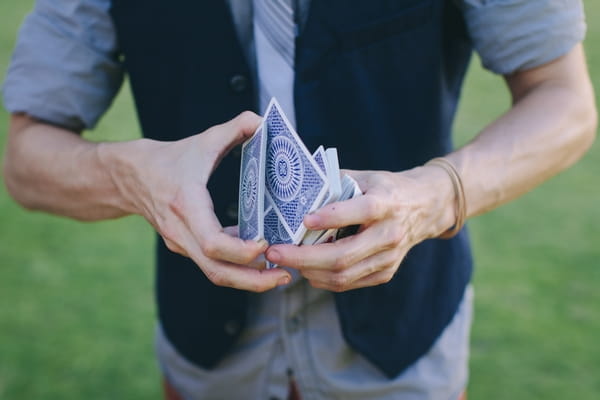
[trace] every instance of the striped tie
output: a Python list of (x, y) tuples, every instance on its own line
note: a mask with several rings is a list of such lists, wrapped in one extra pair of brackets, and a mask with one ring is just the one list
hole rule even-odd
[(265, 110), (271, 97), (276, 97), (291, 123), (295, 126), (295, 118), (293, 98), (294, 64), (296, 25), (294, 18), (294, 8), (291, 0), (254, 0), (254, 30), (258, 70), (260, 110)]

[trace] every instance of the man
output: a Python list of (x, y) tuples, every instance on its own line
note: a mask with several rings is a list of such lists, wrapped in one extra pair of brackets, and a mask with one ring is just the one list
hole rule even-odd
[[(145, 216), (165, 242), (158, 245), (157, 294), (159, 314), (157, 349), (169, 396), (188, 398), (282, 398), (298, 392), (304, 399), (353, 398), (457, 399), (466, 389), (471, 297), (469, 286), (471, 262), (463, 218), (486, 212), (516, 197), (574, 163), (592, 143), (596, 127), (596, 110), (581, 43), (585, 29), (581, 1), (340, 1), (179, 2), (102, 0), (49, 2), (40, 0), (22, 29), (5, 85), (5, 104), (12, 114), (4, 177), (11, 194), (26, 207), (85, 220), (112, 218), (135, 213)], [(357, 234), (330, 244), (300, 247), (239, 240), (235, 235), (235, 207), (238, 186), (230, 179), (240, 165), (232, 148), (252, 135), (261, 118), (244, 110), (262, 110), (269, 96), (277, 96), (311, 150), (318, 144), (338, 147), (342, 166), (358, 181), (364, 196), (324, 207), (303, 219), (309, 230), (361, 225)], [(451, 151), (450, 128), (472, 46), (489, 69), (504, 75), (514, 106), (461, 149)], [(118, 90), (124, 69), (129, 75), (145, 139), (122, 143), (91, 143), (72, 133), (93, 125)], [(288, 269), (260, 270), (247, 266), (260, 255)]]

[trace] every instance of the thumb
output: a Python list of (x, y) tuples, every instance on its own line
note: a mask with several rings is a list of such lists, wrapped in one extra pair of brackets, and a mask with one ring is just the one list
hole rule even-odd
[(263, 119), (258, 115), (250, 111), (244, 111), (226, 123), (216, 126), (213, 132), (210, 132), (218, 142), (229, 150), (236, 145), (241, 143), (252, 136), (260, 125)]
[(211, 174), (223, 158), (228, 153), (237, 145), (243, 142), (252, 136), (260, 125), (262, 121), (261, 117), (254, 113), (249, 111), (245, 111), (226, 123), (214, 126), (201, 134), (204, 145), (207, 150), (205, 160), (212, 164)]

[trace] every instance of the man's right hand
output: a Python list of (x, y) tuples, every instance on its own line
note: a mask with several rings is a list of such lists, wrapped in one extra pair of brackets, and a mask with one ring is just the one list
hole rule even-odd
[(246, 111), (229, 122), (211, 128), (202, 133), (175, 142), (162, 142), (146, 139), (115, 143), (92, 143), (69, 131), (40, 122), (23, 115), (14, 115), (11, 122), (5, 165), (5, 181), (13, 197), (27, 208), (41, 210), (84, 220), (106, 219), (133, 213), (142, 215), (149, 221), (163, 238), (169, 249), (193, 259), (211, 281), (216, 285), (260, 292), (289, 282), (291, 276), (284, 269), (261, 270), (247, 266), (267, 249), (267, 243), (241, 239), (228, 233), (220, 224), (214, 213), (213, 204), (206, 185), (210, 176), (220, 161), (232, 148), (252, 135), (260, 122), (260, 116)]
[[(160, 234), (170, 250), (193, 259), (211, 281), (217, 285), (257, 291), (265, 291), (289, 280), (289, 274), (282, 270), (264, 271), (246, 267), (267, 249), (267, 241), (242, 240), (225, 232), (214, 213), (213, 205), (207, 186), (208, 180), (222, 158), (236, 145), (244, 141), (254, 133), (262, 119), (256, 114), (245, 112), (228, 122), (213, 127), (199, 134), (174, 142), (160, 142), (148, 140), (141, 144), (140, 151), (121, 161), (121, 165), (112, 164), (110, 168), (115, 184), (123, 195), (134, 207), (133, 211), (144, 216)], [(110, 156), (105, 157), (105, 144), (98, 148), (100, 159), (110, 161)]]

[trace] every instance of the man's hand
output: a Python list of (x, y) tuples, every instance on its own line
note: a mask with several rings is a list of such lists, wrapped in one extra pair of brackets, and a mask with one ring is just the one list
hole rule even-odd
[(394, 276), (402, 260), (410, 248), (427, 238), (437, 236), (454, 223), (454, 195), (451, 182), (443, 170), (433, 165), (399, 173), (376, 171), (344, 171), (357, 181), (364, 194), (356, 198), (327, 205), (305, 217), (304, 222), (309, 229), (316, 230), (336, 228), (352, 225), (362, 226), (357, 234), (334, 242), (311, 246), (276, 245), (268, 248), (266, 258), (275, 263), (297, 269), (315, 287), (338, 292), (363, 287), (386, 283)]
[(254, 291), (264, 291), (290, 281), (289, 273), (282, 269), (265, 271), (247, 266), (268, 247), (265, 242), (244, 241), (235, 236), (235, 229), (224, 229), (214, 214), (212, 201), (206, 186), (212, 172), (229, 150), (252, 135), (261, 118), (249, 111), (224, 124), (213, 127), (200, 134), (174, 142), (161, 142), (145, 139), (116, 143), (92, 143), (69, 131), (37, 121), (25, 115), (12, 116), (4, 170), (5, 181), (10, 192), (17, 201), (29, 209), (40, 210), (83, 220), (98, 220), (130, 214), (139, 214), (145, 217), (161, 235), (170, 249), (193, 259), (212, 282), (218, 285)]
[(289, 274), (283, 270), (261, 271), (247, 266), (267, 249), (266, 241), (241, 240), (225, 231), (214, 214), (213, 204), (207, 188), (208, 180), (222, 158), (236, 145), (241, 143), (253, 134), (262, 119), (254, 113), (246, 112), (226, 123), (213, 127), (202, 133), (174, 142), (147, 141), (142, 150), (125, 160), (119, 158), (121, 165), (112, 162), (102, 146), (98, 148), (100, 157), (110, 169), (115, 184), (123, 195), (132, 205), (132, 211), (143, 215), (157, 230), (170, 250), (193, 259), (211, 281), (218, 285), (256, 291), (264, 291), (289, 281)]
[[(488, 211), (521, 195), (555, 174), (567, 168), (582, 156), (594, 141), (597, 124), (597, 111), (581, 44), (565, 55), (544, 65), (528, 70), (518, 71), (505, 78), (514, 102), (511, 109), (488, 126), (469, 143), (446, 157), (456, 168), (461, 177), (466, 198), (466, 216), (470, 217)], [(344, 202), (331, 204), (306, 217), (305, 224), (310, 229), (336, 228), (354, 224), (362, 225), (358, 234), (330, 244), (297, 247), (288, 245), (273, 246), (267, 250), (266, 257), (272, 262), (298, 269), (316, 287), (339, 291), (385, 283), (392, 278), (407, 251), (422, 240), (437, 236), (455, 223), (454, 195), (450, 179), (442, 168), (434, 166), (426, 166), (399, 173), (383, 172), (351, 172), (363, 191), (364, 196)]]

